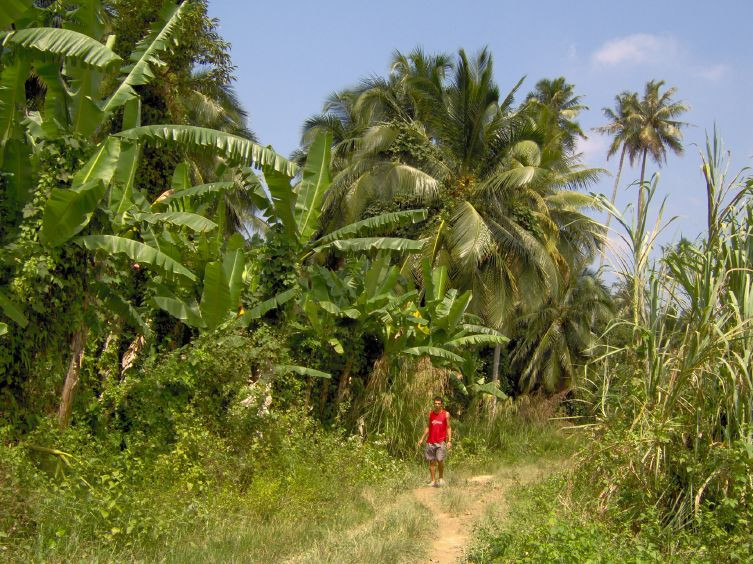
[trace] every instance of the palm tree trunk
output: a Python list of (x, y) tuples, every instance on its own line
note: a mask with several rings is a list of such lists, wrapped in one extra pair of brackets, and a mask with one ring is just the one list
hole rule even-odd
[[(492, 383), (496, 385), (499, 381), (499, 368), (501, 352), (501, 344), (496, 344), (494, 351), (493, 364), (492, 379)], [(496, 410), (497, 397), (493, 395), (492, 402), (492, 416), (496, 415), (495, 414)]]
[[(610, 202), (613, 207), (615, 204), (619, 184), (623, 167), (626, 150), (626, 145), (623, 144), (622, 150), (612, 194)], [(612, 218), (612, 214), (608, 213), (605, 224), (605, 236), (608, 236), (610, 222)], [(599, 266), (599, 271), (603, 267), (606, 250), (606, 244), (602, 249)]]
[(62, 392), (58, 413), (58, 420), (61, 427), (66, 427), (71, 417), (74, 392), (79, 380), (88, 332), (86, 325), (84, 325), (74, 332), (71, 338), (71, 357)]
[(644, 193), (643, 186), (645, 178), (645, 172), (647, 156), (647, 149), (644, 149), (642, 159), (642, 163), (641, 170), (639, 191), (638, 206), (637, 211), (639, 220), (642, 216), (643, 208), (645, 205)]

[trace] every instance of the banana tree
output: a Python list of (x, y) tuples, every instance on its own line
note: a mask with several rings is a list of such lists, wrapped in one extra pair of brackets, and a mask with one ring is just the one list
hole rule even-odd
[[(176, 45), (176, 31), (190, 3), (166, 2), (156, 22), (125, 63), (111, 50), (113, 38), (102, 38), (102, 4), (97, 0), (82, 0), (57, 29), (38, 26), (46, 11), (34, 7), (31, 1), (14, 0), (0, 9), (0, 28), (14, 27), (0, 34), (0, 183), (9, 227), (23, 222), (22, 211), (36, 197), (46, 198), (36, 242), (57, 253), (69, 248), (82, 266), (86, 295), (70, 297), (81, 301), (86, 309), (120, 315), (144, 334), (149, 330), (140, 313), (156, 306), (196, 326), (209, 329), (217, 326), (238, 306), (244, 261), (239, 238), (225, 241), (214, 219), (192, 211), (166, 208), (157, 202), (150, 203), (134, 186), (142, 149), (146, 146), (179, 146), (192, 151), (212, 152), (223, 157), (226, 166), (239, 169), (252, 166), (293, 178), (298, 168), (270, 150), (241, 137), (204, 128), (182, 125), (142, 126), (140, 102), (136, 88), (154, 79), (156, 69), (164, 65), (161, 56)], [(57, 186), (41, 188), (37, 154), (55, 142), (88, 154), (82, 165)], [(134, 304), (107, 280), (109, 272), (124, 271), (125, 265), (148, 270), (149, 304)], [(59, 416), (64, 424), (70, 415), (72, 393), (78, 380), (87, 340), (87, 327), (82, 323), (71, 337), (72, 355), (65, 381)], [(31, 72), (44, 84), (40, 101), (27, 100), (26, 82)], [(191, 189), (179, 169), (173, 188), (187, 192)], [(5, 316), (22, 330), (23, 325), (4, 308)]]

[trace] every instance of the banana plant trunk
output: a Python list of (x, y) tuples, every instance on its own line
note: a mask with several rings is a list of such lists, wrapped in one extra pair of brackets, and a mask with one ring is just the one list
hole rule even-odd
[(71, 338), (71, 358), (64, 382), (58, 414), (58, 420), (61, 427), (66, 427), (70, 420), (75, 389), (79, 381), (88, 332), (88, 328), (84, 325), (74, 332)]

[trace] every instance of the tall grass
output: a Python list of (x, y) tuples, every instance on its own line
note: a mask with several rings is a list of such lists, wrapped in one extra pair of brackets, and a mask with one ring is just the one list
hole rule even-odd
[[(753, 181), (742, 173), (729, 177), (722, 145), (715, 136), (701, 157), (707, 204), (707, 232), (695, 242), (685, 241), (664, 251), (656, 261), (649, 260), (655, 240), (663, 227), (661, 214), (652, 228), (644, 215), (630, 222), (617, 215), (627, 234), (623, 237), (629, 249), (619, 272), (630, 300), (624, 316), (610, 327), (603, 352), (589, 367), (585, 390), (598, 417), (594, 428), (604, 449), (594, 449), (584, 457), (603, 482), (599, 504), (602, 511), (614, 504), (637, 524), (651, 514), (662, 526), (677, 529), (702, 522), (704, 511), (712, 513), (728, 532), (738, 530), (753, 512), (753, 321), (753, 202), (750, 197)], [(649, 203), (656, 191), (656, 181), (640, 187)]]

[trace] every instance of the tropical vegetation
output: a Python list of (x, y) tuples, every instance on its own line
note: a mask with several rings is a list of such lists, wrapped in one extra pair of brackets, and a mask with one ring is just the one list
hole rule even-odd
[[(663, 81), (648, 81), (643, 96), (623, 91), (598, 133), (612, 136), (608, 156), (620, 154), (611, 200), (592, 191), (607, 171), (586, 166), (578, 149), (584, 98), (565, 77), (542, 78), (524, 95), (522, 78), (503, 94), (488, 49), (471, 54), (393, 53), (389, 73), (338, 91), (304, 124), (300, 147), (289, 159), (257, 141), (233, 87), (234, 67), (204, 0), (168, 1), (158, 7), (141, 0), (7, 1), (0, 8), (0, 502), (0, 550), (12, 560), (164, 560), (180, 545), (178, 559), (231, 558), (241, 549), (253, 559), (338, 558), (358, 544), (363, 559), (419, 559), (428, 528), (420, 506), (399, 494), (417, 478), (411, 459), (430, 397), (441, 394), (457, 422), (457, 459), (478, 465), (520, 452), (568, 453), (573, 440), (582, 447), (563, 473), (532, 489), (513, 509), (523, 526), (512, 532), (500, 522), (488, 523), (468, 556), (473, 560), (562, 559), (577, 553), (629, 555), (614, 544), (630, 536), (639, 558), (717, 559), (750, 554), (749, 522), (753, 518), (752, 225), (751, 177), (729, 175), (721, 142), (715, 131), (701, 157), (707, 197), (707, 226), (698, 239), (657, 250), (666, 204), (654, 205), (658, 181), (646, 168), (683, 151), (681, 115), (689, 109)], [(383, 545), (353, 541), (347, 548), (310, 548), (310, 538), (348, 526), (366, 528), (375, 508), (397, 495), (385, 517)], [(614, 207), (625, 161), (640, 164), (637, 205), (623, 212)], [(609, 288), (602, 265), (612, 217), (626, 252), (610, 261), (617, 282)], [(533, 511), (549, 514), (551, 531), (529, 517)]]

